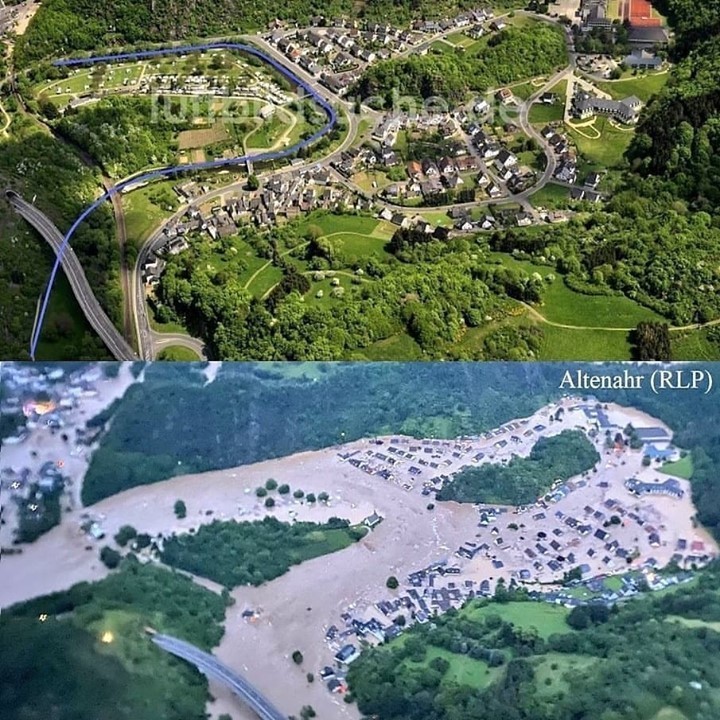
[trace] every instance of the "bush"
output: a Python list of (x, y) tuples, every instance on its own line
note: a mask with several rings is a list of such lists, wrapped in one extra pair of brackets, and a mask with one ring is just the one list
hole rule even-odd
[(397, 589), (399, 585), (398, 579), (394, 576), (391, 576), (387, 578), (386, 585), (389, 589)]
[(314, 503), (316, 502), (316, 498), (315, 494), (311, 493), (306, 494), (306, 501), (309, 503)]
[(129, 525), (124, 525), (120, 527), (117, 533), (114, 537), (116, 543), (121, 547), (125, 547), (130, 540), (134, 539), (137, 535), (137, 531), (133, 526)]
[(178, 519), (184, 519), (187, 515), (187, 509), (185, 503), (180, 499), (175, 502), (174, 507), (174, 513)]
[(271, 478), (267, 480), (265, 484), (265, 488), (269, 491), (273, 491), (277, 489), (278, 485), (277, 481)]
[(114, 569), (118, 567), (122, 558), (119, 552), (108, 546), (104, 546), (100, 552), (100, 559), (107, 568)]
[(294, 663), (298, 665), (302, 664), (303, 660), (303, 655), (300, 650), (295, 650), (292, 654), (292, 659)]
[(265, 487), (258, 487), (255, 492), (257, 497), (261, 498), (266, 496), (268, 491)]
[(278, 487), (278, 491), (281, 495), (285, 495), (289, 493), (290, 492), (290, 488), (288, 484), (283, 484)]
[(136, 547), (139, 549), (143, 549), (147, 547), (151, 544), (152, 540), (149, 534), (143, 533), (138, 535), (137, 536), (135, 542)]
[(272, 497), (268, 497), (265, 499), (265, 503), (264, 503), (266, 508), (271, 508), (275, 506), (275, 501)]
[(298, 489), (293, 493), (293, 497), (297, 499), (300, 499), (304, 497), (304, 491), (300, 489)]

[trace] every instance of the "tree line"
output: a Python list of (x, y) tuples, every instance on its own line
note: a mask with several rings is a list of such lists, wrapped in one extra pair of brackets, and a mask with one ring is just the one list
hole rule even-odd
[(527, 458), (515, 457), (505, 465), (485, 463), (478, 466), (464, 468), (445, 483), (437, 495), (437, 500), (453, 500), (461, 502), (519, 505), (530, 504), (549, 491), (553, 483), (559, 478), (565, 480), (591, 470), (600, 459), (598, 452), (582, 431), (566, 430), (559, 434), (549, 437), (542, 437), (534, 444)]

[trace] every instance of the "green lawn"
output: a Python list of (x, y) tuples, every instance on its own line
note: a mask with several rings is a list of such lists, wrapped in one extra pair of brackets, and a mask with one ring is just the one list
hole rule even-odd
[(438, 657), (444, 658), (450, 665), (442, 679), (442, 685), (447, 686), (454, 684), (468, 686), (479, 691), (491, 684), (503, 674), (504, 666), (491, 668), (485, 661), (473, 659), (466, 655), (456, 654), (442, 648), (430, 645), (427, 650), (425, 658), (422, 662), (418, 663), (409, 660), (403, 661), (407, 669), (427, 667), (432, 660)]
[(542, 207), (548, 209), (566, 207), (569, 201), (570, 195), (570, 191), (568, 187), (550, 182), (536, 192), (532, 194), (531, 199), (532, 204), (536, 207)]
[(374, 361), (382, 360), (393, 361), (407, 361), (418, 360), (423, 358), (422, 350), (415, 340), (405, 333), (402, 333), (377, 342), (364, 349), (351, 359)]
[(277, 143), (288, 128), (290, 124), (287, 118), (277, 111), (273, 116), (264, 121), (261, 121), (260, 125), (246, 136), (246, 145), (248, 149), (268, 149), (273, 147)]
[(157, 181), (121, 196), (125, 217), (127, 241), (139, 248), (144, 240), (165, 220), (170, 217), (174, 209), (178, 207), (179, 203), (172, 189), (175, 181), (168, 180), (164, 181)]
[(363, 235), (372, 235), (378, 226), (378, 220), (368, 216), (363, 216), (344, 214), (336, 215), (336, 214), (320, 212), (305, 217), (298, 225), (297, 234), (301, 237), (309, 227), (314, 225), (320, 228), (324, 235), (331, 235), (337, 233), (351, 233)]
[(447, 214), (445, 211), (434, 211), (422, 210), (421, 213), (422, 217), (428, 222), (436, 226), (445, 227), (452, 227), (453, 221)]
[(622, 581), (621, 576), (617, 575), (608, 577), (604, 580), (604, 584), (607, 589), (614, 591), (619, 591), (622, 587)]
[(356, 233), (342, 233), (333, 234), (326, 236), (339, 244), (341, 253), (345, 256), (371, 257), (384, 262), (393, 256), (384, 249), (388, 241), (384, 238), (377, 237)]
[(171, 345), (163, 349), (159, 354), (157, 360), (189, 362), (196, 361), (201, 359), (192, 349), (182, 346)]
[(568, 127), (568, 132), (575, 143), (579, 153), (583, 156), (585, 160), (599, 168), (610, 168), (618, 166), (623, 163), (623, 156), (633, 137), (633, 132), (629, 130), (622, 130), (613, 126), (606, 117), (597, 117), (593, 126), (581, 129), (583, 133), (592, 136), (596, 134), (593, 128), (601, 134), (597, 139), (586, 137), (580, 131)]
[(667, 82), (670, 76), (669, 72), (659, 72), (661, 73), (644, 74), (620, 80), (597, 83), (598, 88), (609, 94), (615, 99), (619, 100), (632, 95), (638, 97), (641, 101), (646, 102), (654, 95), (660, 92)]
[(689, 480), (692, 476), (694, 470), (692, 456), (688, 453), (685, 457), (673, 462), (668, 462), (663, 464), (660, 469), (662, 473)]
[(282, 278), (282, 270), (274, 265), (268, 265), (253, 279), (247, 289), (254, 297), (261, 298), (265, 296), (269, 290), (277, 284)]
[(533, 103), (530, 108), (528, 117), (530, 122), (534, 124), (543, 125), (550, 122), (554, 122), (562, 120), (564, 116), (564, 93), (562, 99), (558, 99), (554, 104), (546, 104), (538, 101)]
[(563, 634), (572, 632), (565, 619), (569, 613), (568, 609), (562, 606), (541, 602), (516, 602), (512, 601), (507, 603), (494, 603), (480, 607), (470, 607), (463, 611), (472, 620), (483, 619), (490, 615), (499, 615), (504, 621), (513, 623), (516, 627), (524, 629), (535, 628), (541, 638), (547, 638), (553, 634)]
[(182, 325), (178, 323), (161, 323), (156, 320), (152, 311), (152, 308), (148, 308), (148, 315), (150, 322), (151, 328), (156, 331), (162, 333), (171, 333), (175, 334), (179, 333), (184, 334), (189, 334), (186, 328)]
[(714, 631), (720, 633), (720, 621), (707, 621), (699, 619), (688, 618), (680, 616), (673, 616), (671, 615), (664, 619), (670, 622), (675, 622), (690, 628), (706, 628)]
[[(652, 311), (623, 296), (602, 296), (584, 295), (571, 290), (553, 268), (515, 259), (506, 254), (491, 253), (491, 257), (499, 260), (506, 266), (525, 270), (529, 274), (538, 273), (545, 279), (550, 273), (556, 276), (552, 282), (545, 282), (542, 297), (542, 305), (536, 309), (549, 321), (562, 324), (595, 328), (603, 327), (612, 328), (631, 328), (641, 321), (662, 321), (661, 317)], [(585, 357), (595, 357), (588, 353)]]
[(540, 662), (534, 662), (535, 676), (535, 685), (539, 698), (550, 698), (560, 693), (565, 693), (569, 688), (567, 676), (589, 668), (599, 662), (598, 658), (575, 654), (555, 653), (551, 652), (541, 656)]
[(461, 32), (457, 32), (446, 36), (446, 40), (456, 46), (465, 47), (469, 47), (473, 45), (475, 41), (467, 35)]
[(596, 329), (586, 330), (572, 330), (556, 328), (543, 323), (539, 326), (543, 329), (544, 337), (538, 359), (545, 361), (582, 361), (592, 357), (595, 361), (610, 360), (630, 360), (632, 356), (632, 347), (627, 334), (622, 332), (602, 331)]
[(708, 330), (702, 329), (703, 330), (684, 331), (671, 334), (671, 344), (672, 360), (711, 361), (720, 360), (720, 344), (711, 341), (708, 337)]
[(538, 90), (539, 88), (534, 85), (529, 81), (512, 86), (511, 89), (514, 96), (522, 100), (526, 100)]

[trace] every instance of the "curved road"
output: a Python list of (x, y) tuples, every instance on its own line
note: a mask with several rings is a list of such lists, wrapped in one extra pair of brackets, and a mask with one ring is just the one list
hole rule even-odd
[(166, 333), (151, 331), (151, 335), (154, 354), (170, 347), (182, 347), (190, 350), (196, 354), (200, 360), (207, 360), (205, 345), (203, 341), (186, 334), (180, 333)]
[(251, 162), (273, 161), (293, 155), (302, 149), (309, 147), (336, 127), (338, 120), (338, 113), (324, 94), (301, 78), (283, 63), (252, 46), (233, 42), (213, 42), (200, 45), (167, 47), (151, 50), (59, 60), (52, 64), (57, 67), (65, 67), (112, 62), (173, 54), (181, 54), (213, 49), (236, 50), (256, 57), (272, 67), (305, 91), (327, 116), (327, 123), (308, 137), (283, 150), (261, 152), (254, 155), (175, 166), (164, 167), (120, 183), (105, 192), (80, 214), (63, 239), (57, 252), (58, 256), (50, 277), (47, 290), (44, 295), (31, 341), (30, 354), (33, 359), (47, 309), (54, 279), (66, 250), (79, 225), (112, 195), (138, 182), (147, 182), (162, 177), (171, 177), (183, 172), (205, 170), (242, 165)]
[(20, 195), (11, 190), (6, 190), (6, 196), (16, 212), (38, 231), (50, 245), (60, 261), (75, 296), (87, 319), (114, 357), (118, 360), (135, 360), (139, 357), (110, 320), (101, 306), (88, 282), (78, 258), (71, 247), (63, 247), (64, 237), (52, 221), (33, 205), (24, 200)]
[(158, 634), (151, 637), (154, 643), (167, 652), (188, 662), (209, 678), (223, 684), (239, 697), (263, 720), (287, 720), (287, 715), (281, 712), (243, 677), (232, 670), (218, 660), (211, 654), (205, 652), (189, 643), (167, 635)]

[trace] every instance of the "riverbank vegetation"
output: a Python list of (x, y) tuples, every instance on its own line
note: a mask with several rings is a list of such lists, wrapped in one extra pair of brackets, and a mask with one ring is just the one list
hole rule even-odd
[(332, 518), (325, 524), (306, 522), (284, 523), (272, 517), (267, 517), (261, 521), (250, 522), (218, 521), (202, 526), (194, 533), (176, 535), (164, 540), (161, 558), (164, 563), (220, 583), (229, 589), (242, 585), (259, 585), (283, 575), (293, 565), (348, 547), (365, 535), (365, 528), (350, 526), (347, 520)]

